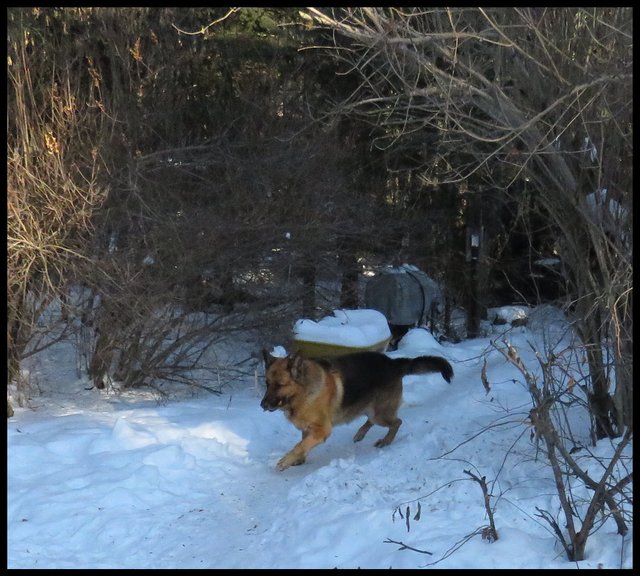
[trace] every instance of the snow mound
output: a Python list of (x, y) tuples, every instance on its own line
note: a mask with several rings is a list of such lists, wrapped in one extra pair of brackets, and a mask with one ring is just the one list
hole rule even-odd
[(293, 331), (295, 340), (325, 344), (330, 344), (347, 347), (364, 348), (375, 345), (388, 339), (391, 335), (385, 316), (376, 310), (368, 309), (360, 309), (354, 310), (338, 309), (333, 312), (333, 316), (327, 316), (316, 322), (309, 319), (301, 319), (295, 323)]
[(287, 352), (285, 348), (281, 346), (276, 346), (271, 350), (270, 355), (273, 357), (283, 358), (287, 356)]
[(526, 306), (503, 306), (501, 307), (491, 308), (487, 309), (487, 315), (489, 320), (496, 324), (513, 324), (514, 322), (522, 324), (527, 320), (530, 313), (530, 308)]
[(430, 351), (438, 351), (442, 350), (442, 346), (430, 332), (424, 328), (413, 328), (408, 331), (398, 344), (397, 350), (402, 357), (407, 357), (424, 354)]

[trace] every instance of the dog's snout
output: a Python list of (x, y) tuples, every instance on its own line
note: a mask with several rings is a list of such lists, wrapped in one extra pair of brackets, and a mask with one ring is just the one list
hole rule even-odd
[(270, 398), (268, 393), (266, 394), (265, 394), (260, 403), (261, 408), (266, 411), (267, 410), (273, 410), (274, 403), (272, 399)]
[(275, 398), (268, 396), (270, 395), (265, 395), (260, 404), (263, 410), (268, 411), (274, 411), (278, 409), (282, 405), (282, 401), (279, 401)]

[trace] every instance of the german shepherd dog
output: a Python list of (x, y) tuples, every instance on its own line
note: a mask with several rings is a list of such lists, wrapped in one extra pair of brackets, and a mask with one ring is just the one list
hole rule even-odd
[(436, 356), (422, 356), (414, 359), (402, 358), (393, 359), (380, 352), (359, 352), (329, 359), (316, 359), (304, 358), (298, 354), (282, 358), (272, 356), (263, 350), (267, 389), (260, 406), (267, 411), (283, 410), (288, 420), (302, 432), (302, 440), (278, 461), (277, 467), (279, 471), (304, 463), (310, 450), (325, 441), (331, 433), (332, 426), (349, 422), (361, 415), (366, 415), (367, 419), (354, 436), (354, 442), (361, 441), (375, 423), (388, 429), (387, 435), (375, 442), (375, 447), (384, 447), (392, 442), (402, 422), (396, 415), (402, 399), (402, 377), (409, 374), (439, 372), (448, 383), (453, 378), (453, 369), (446, 359)]

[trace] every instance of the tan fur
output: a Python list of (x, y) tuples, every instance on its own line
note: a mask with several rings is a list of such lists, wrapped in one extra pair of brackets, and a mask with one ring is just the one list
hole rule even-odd
[(344, 403), (345, 385), (343, 373), (339, 366), (318, 360), (306, 359), (299, 356), (275, 358), (264, 352), (267, 390), (260, 405), (266, 410), (283, 410), (286, 416), (302, 433), (302, 439), (277, 463), (277, 469), (281, 471), (291, 466), (304, 463), (310, 450), (328, 439), (334, 425), (348, 422), (361, 415), (367, 415), (368, 419), (359, 429), (353, 438), (354, 442), (361, 441), (374, 424), (389, 428), (387, 434), (375, 443), (375, 447), (384, 447), (392, 442), (402, 422), (397, 414), (402, 398), (402, 372), (394, 371), (382, 384), (375, 387), (359, 386), (349, 383), (352, 387), (348, 406)]
[[(288, 358), (272, 360), (267, 372), (267, 391), (265, 399), (271, 394), (276, 402), (286, 397), (286, 403), (279, 406), (285, 413), (287, 417), (302, 433), (302, 440), (276, 464), (279, 471), (305, 462), (308, 452), (315, 446), (324, 442), (331, 435), (333, 414), (339, 406), (342, 395), (342, 383), (339, 376), (321, 369), (319, 365), (300, 360), (291, 366)], [(296, 373), (297, 379), (292, 376)]]

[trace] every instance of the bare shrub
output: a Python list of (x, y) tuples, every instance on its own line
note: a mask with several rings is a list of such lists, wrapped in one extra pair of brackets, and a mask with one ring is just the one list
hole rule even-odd
[[(431, 154), (423, 155), (422, 169), (425, 180), (456, 183), (469, 189), (471, 199), (488, 189), (501, 190), (528, 210), (536, 210), (548, 225), (547, 235), (562, 261), (567, 290), (564, 296), (574, 309), (589, 360), (592, 403), (599, 437), (615, 436), (632, 423), (632, 356), (630, 352), (632, 323), (631, 207), (632, 203), (632, 13), (630, 8), (379, 8), (307, 9), (310, 20), (335, 32), (331, 53), (344, 63), (344, 70), (356, 76), (359, 84), (341, 109), (379, 126), (377, 144), (381, 147), (403, 144), (419, 155), (425, 137), (430, 142)], [(615, 402), (611, 402), (614, 384), (605, 369), (599, 352), (607, 339), (615, 338), (616, 365)]]
[[(590, 410), (588, 396), (580, 394), (581, 386), (576, 381), (578, 374), (572, 373), (563, 358), (567, 354), (573, 356), (574, 350), (569, 348), (563, 352), (547, 351), (544, 355), (533, 349), (540, 366), (539, 375), (524, 364), (517, 349), (505, 340), (502, 346), (496, 346), (502, 355), (521, 373), (533, 404), (529, 417), (533, 437), (548, 461), (551, 468), (564, 520), (562, 525), (557, 521), (554, 511), (538, 509), (538, 516), (550, 525), (570, 561), (583, 561), (588, 537), (610, 517), (615, 521), (619, 534), (623, 536), (628, 532), (627, 521), (631, 519), (630, 510), (632, 499), (630, 488), (632, 473), (627, 465), (625, 452), (632, 435), (629, 428), (617, 443), (611, 455), (605, 458), (594, 455), (572, 428), (571, 418), (568, 414), (568, 406), (577, 405), (586, 411)], [(580, 455), (581, 451), (590, 453), (584, 464)], [(595, 460), (601, 466), (590, 466)]]
[[(83, 106), (83, 96), (70, 67), (60, 66), (52, 59), (37, 57), (44, 51), (43, 40), (33, 24), (31, 9), (14, 9), (9, 12), (8, 61), (8, 239), (8, 329), (8, 383), (17, 379), (20, 360), (29, 354), (33, 354), (55, 341), (51, 327), (57, 318), (45, 315), (51, 303), (62, 295), (71, 263), (82, 257), (81, 245), (91, 231), (91, 215), (104, 198), (105, 188), (98, 182), (101, 163), (97, 143), (89, 140), (90, 128), (101, 121), (98, 113)], [(64, 331), (58, 331), (57, 338), (64, 336)]]
[[(622, 437), (614, 440), (596, 438), (594, 422), (584, 417), (589, 415), (588, 364), (584, 346), (565, 327), (559, 339), (545, 332), (542, 344), (530, 342), (526, 357), (508, 340), (508, 332), (492, 343), (485, 354), (497, 351), (518, 372), (513, 381), (520, 383), (531, 397), (531, 404), (520, 402), (514, 407), (492, 405), (493, 409), (504, 413), (484, 426), (475, 434), (443, 453), (430, 459), (436, 462), (453, 459), (456, 452), (467, 443), (481, 443), (488, 432), (512, 428), (516, 430), (515, 437), (493, 478), (487, 480), (470, 461), (460, 460), (469, 467), (462, 472), (481, 486), (488, 523), (467, 534), (451, 546), (444, 554), (429, 565), (435, 565), (455, 552), (473, 537), (479, 536), (490, 541), (498, 538), (497, 522), (509, 488), (500, 489), (502, 473), (509, 468), (517, 468), (523, 461), (540, 462), (548, 469), (556, 494), (548, 505), (530, 510), (521, 502), (511, 502), (518, 510), (545, 527), (557, 539), (569, 561), (584, 561), (588, 538), (608, 523), (614, 522), (623, 543), (633, 519), (632, 470), (632, 430), (627, 430)], [(449, 487), (452, 482), (463, 482), (465, 478), (456, 478), (415, 499), (400, 505), (394, 512), (406, 520), (408, 532), (410, 505), (427, 501), (433, 494)], [(483, 368), (480, 380), (487, 395), (493, 389)]]

